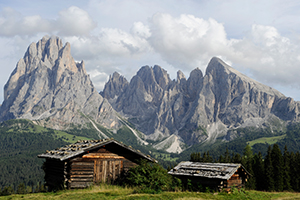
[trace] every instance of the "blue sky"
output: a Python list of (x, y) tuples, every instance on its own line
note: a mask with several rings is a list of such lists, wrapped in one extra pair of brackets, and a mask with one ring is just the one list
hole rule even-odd
[(141, 66), (147, 65), (152, 66), (157, 64), (166, 69), (172, 78), (176, 78), (176, 71), (181, 70), (188, 78), (190, 71), (198, 67), (204, 72), (211, 57), (217, 56), (233, 67), (254, 79), (274, 88), (296, 100), (300, 100), (300, 72), (299, 68), (300, 54), (300, 2), (288, 0), (284, 1), (275, 0), (245, 1), (233, 0), (150, 0), (92, 0), (88, 1), (76, 0), (50, 0), (5, 0), (0, 2), (0, 101), (3, 102), (3, 88), (10, 75), (19, 59), (23, 56), (30, 43), (39, 41), (44, 35), (57, 35), (65, 42), (70, 42), (72, 55), (76, 61), (84, 60), (86, 68), (94, 84), (100, 92), (111, 73), (117, 71), (129, 80)]

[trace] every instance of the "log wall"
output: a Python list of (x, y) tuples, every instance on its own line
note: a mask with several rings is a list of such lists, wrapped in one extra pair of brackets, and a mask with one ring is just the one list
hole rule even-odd
[(82, 188), (87, 187), (93, 183), (97, 183), (101, 182), (112, 183), (120, 177), (123, 171), (128, 171), (132, 167), (136, 166), (137, 164), (121, 155), (113, 153), (104, 148), (99, 149), (88, 153), (76, 158), (69, 160), (70, 166), (70, 172), (69, 170), (70, 178), (68, 181), (68, 188)]

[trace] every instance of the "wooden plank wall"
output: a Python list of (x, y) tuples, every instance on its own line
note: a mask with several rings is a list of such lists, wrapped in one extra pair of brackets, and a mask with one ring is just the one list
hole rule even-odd
[(94, 172), (94, 162), (92, 161), (81, 161), (77, 162), (72, 162), (70, 165), (69, 179), (68, 183), (69, 183), (68, 187), (71, 188), (83, 188), (89, 186), (93, 182)]
[(231, 177), (227, 182), (227, 187), (238, 186), (242, 185), (242, 179), (238, 173), (236, 171), (236, 173), (231, 176)]
[(69, 176), (68, 183), (68, 188), (82, 188), (86, 187), (90, 185), (94, 182), (94, 183), (103, 182), (112, 183), (121, 176), (123, 171), (128, 171), (132, 167), (136, 166), (136, 163), (128, 159), (123, 156), (113, 153), (104, 148), (101, 148), (94, 151), (81, 156), (70, 160), (69, 162), (70, 167), (68, 171)]

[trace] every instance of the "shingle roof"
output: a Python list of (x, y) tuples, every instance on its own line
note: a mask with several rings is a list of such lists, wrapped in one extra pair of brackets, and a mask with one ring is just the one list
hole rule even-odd
[[(208, 163), (194, 162), (186, 161), (180, 163), (175, 167), (168, 172), (169, 174), (173, 175), (177, 175), (201, 177), (219, 179), (223, 179), (227, 180), (236, 172), (239, 167), (244, 167), (240, 164), (226, 163)], [(244, 168), (243, 169), (246, 171)]]
[(67, 159), (72, 158), (81, 154), (83, 154), (100, 147), (111, 143), (114, 143), (137, 154), (146, 159), (153, 162), (157, 162), (157, 161), (149, 156), (142, 153), (138, 150), (133, 149), (131, 146), (124, 145), (124, 144), (113, 139), (102, 139), (98, 140), (80, 140), (73, 144), (70, 144), (60, 148), (58, 148), (54, 150), (48, 150), (44, 153), (37, 156), (40, 158), (49, 158), (58, 160), (63, 161)]

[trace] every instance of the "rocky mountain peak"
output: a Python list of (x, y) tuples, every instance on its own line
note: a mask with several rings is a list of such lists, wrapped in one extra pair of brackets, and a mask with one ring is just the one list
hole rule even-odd
[(157, 83), (161, 88), (165, 88), (169, 83), (171, 81), (167, 72), (167, 71), (160, 67), (161, 66), (155, 65), (153, 69), (154, 75), (155, 75), (155, 79)]
[(226, 73), (227, 74), (234, 70), (234, 69), (229, 66), (223, 61), (220, 59), (216, 57), (213, 57), (210, 61), (206, 69), (206, 75), (211, 75), (215, 77), (221, 76)]
[(186, 79), (186, 78), (182, 71), (178, 70), (177, 73), (177, 81), (181, 82), (179, 81), (182, 79)]
[(103, 97), (109, 100), (112, 99), (117, 99), (118, 96), (128, 87), (129, 83), (124, 76), (121, 76), (118, 72), (114, 72), (112, 76), (110, 76), (108, 81), (105, 85), (104, 90), (101, 92), (100, 93)]
[(17, 118), (24, 118), (41, 121), (48, 119), (49, 126), (55, 125), (58, 128), (70, 123), (77, 124), (90, 120), (83, 118), (84, 114), (94, 117), (94, 121), (103, 120), (100, 113), (105, 112), (107, 122), (106, 126), (111, 127), (111, 125), (118, 126), (117, 116), (115, 116), (112, 108), (109, 103), (104, 101), (100, 94), (96, 90), (86, 72), (83, 61), (79, 63), (75, 62), (71, 54), (71, 47), (68, 42), (63, 46), (61, 39), (54, 36), (50, 37), (46, 36), (36, 43), (32, 43), (28, 48), (23, 58), (17, 64), (4, 88), (4, 92), (5, 96), (4, 101), (0, 109), (0, 121)]

